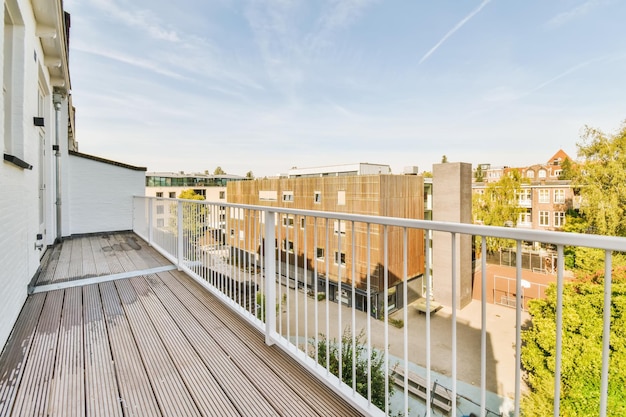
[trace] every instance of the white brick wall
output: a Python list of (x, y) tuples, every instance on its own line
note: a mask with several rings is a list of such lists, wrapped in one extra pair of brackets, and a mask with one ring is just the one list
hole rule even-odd
[(73, 155), (69, 155), (69, 195), (65, 200), (69, 207), (69, 229), (71, 234), (78, 234), (111, 231), (131, 230), (133, 225), (133, 195), (141, 196), (145, 193), (145, 171), (134, 170)]

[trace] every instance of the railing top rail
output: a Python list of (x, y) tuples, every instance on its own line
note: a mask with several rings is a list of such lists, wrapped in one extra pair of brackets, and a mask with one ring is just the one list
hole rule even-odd
[(626, 252), (626, 238), (622, 237), (608, 236), (552, 231), (546, 231), (495, 226), (489, 226), (472, 224), (401, 218), (310, 210), (296, 209), (269, 206), (236, 204), (232, 203), (191, 200), (183, 200), (193, 203), (271, 212), (275, 213), (299, 215), (325, 219), (340, 220), (420, 229), (453, 233), (501, 238), (533, 242), (539, 242), (567, 246), (580, 246), (620, 252)]

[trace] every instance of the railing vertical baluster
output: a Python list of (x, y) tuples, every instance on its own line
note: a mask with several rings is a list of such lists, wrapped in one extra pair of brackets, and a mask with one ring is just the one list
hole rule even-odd
[[(287, 224), (285, 227), (285, 237), (284, 241), (285, 257), (285, 278), (286, 284), (285, 288), (286, 298), (286, 337), (288, 341), (290, 338), (290, 320), (291, 316), (290, 311), (290, 302), (291, 296), (290, 286), (291, 278), (290, 274), (291, 254), (289, 245), (290, 231), (290, 220), (289, 215), (286, 215)], [(292, 228), (292, 234), (293, 232), (293, 226)], [(292, 219), (295, 221), (295, 218)]]
[(269, 211), (265, 211), (265, 246), (264, 250), (265, 266), (265, 305), (262, 307), (265, 312), (265, 341), (267, 345), (274, 345), (273, 335), (276, 333), (276, 271), (275, 252), (276, 248), (275, 239), (275, 223), (274, 212)]
[(388, 226), (384, 225), (384, 277), (383, 287), (384, 301), (384, 310), (383, 314), (384, 320), (384, 341), (385, 361), (384, 365), (385, 373), (385, 415), (389, 415), (389, 341), (388, 314), (389, 306), (388, 294), (389, 290), (388, 285), (389, 281), (388, 276), (389, 271), (388, 268)]
[(356, 270), (356, 260), (357, 262), (356, 253), (355, 230), (355, 222), (351, 221), (351, 259), (352, 263), (351, 274), (351, 293), (351, 304), (352, 322), (351, 326), (352, 330), (352, 386), (353, 394), (356, 393), (356, 365), (357, 361), (356, 352), (356, 300), (355, 290)]
[(325, 287), (326, 295), (325, 299), (326, 317), (326, 335), (325, 333), (326, 341), (326, 353), (326, 364), (327, 374), (330, 375), (330, 308), (329, 301), (330, 297), (329, 286), (329, 276), (330, 266), (328, 248), (329, 250), (329, 221), (327, 217), (325, 220), (325, 251), (326, 257), (325, 268)]
[(283, 221), (280, 215), (276, 214), (278, 226), (277, 229), (277, 236), (276, 243), (278, 254), (277, 268), (278, 272), (277, 274), (278, 282), (278, 292), (277, 301), (279, 305), (278, 309), (280, 313), (278, 317), (278, 332), (282, 337), (283, 333), (283, 329), (282, 326), (283, 322), (282, 307), (282, 263), (282, 237)]
[[(431, 275), (431, 258), (432, 254), (431, 241), (431, 230), (427, 230), (425, 245), (426, 247), (426, 269), (425, 273), (426, 285), (426, 376), (426, 387), (427, 399), (430, 399), (432, 394), (431, 391), (431, 333), (431, 316), (430, 312), (432, 288)], [(431, 417), (432, 412), (431, 407), (428, 403), (427, 406), (427, 417)]]
[(299, 266), (298, 263), (299, 247), (298, 240), (299, 236), (298, 233), (299, 227), (301, 223), (295, 220), (301, 220), (296, 216), (294, 214), (294, 279), (295, 283), (294, 294), (294, 312), (295, 330), (295, 342), (294, 344), (297, 348), (299, 337), (299, 311), (298, 309), (299, 305), (298, 301), (299, 297), (299, 287), (298, 270)]
[[(307, 230), (307, 226), (308, 218), (304, 216), (303, 243), (303, 251), (304, 255), (303, 260), (303, 266), (304, 270), (303, 275), (304, 303), (304, 337), (305, 341), (304, 348), (306, 353), (308, 342), (308, 296), (309, 292), (308, 275), (308, 264), (307, 259), (308, 255)], [(312, 257), (314, 263), (315, 261), (315, 257)]]
[(342, 282), (342, 269), (341, 248), (342, 250), (341, 241), (341, 220), (337, 220), (337, 254), (335, 258), (337, 265), (337, 305), (337, 324), (338, 326), (337, 331), (339, 336), (338, 347), (338, 376), (340, 381), (343, 381), (343, 355), (342, 351), (343, 345), (342, 316), (342, 305), (343, 301)]
[(486, 237), (482, 235), (481, 240), (481, 396), (480, 405), (481, 409), (480, 414), (481, 417), (486, 417), (486, 372), (487, 332), (486, 326), (487, 318), (487, 310), (486, 306), (487, 288), (486, 282), (487, 278), (487, 266), (486, 259), (487, 253), (486, 249), (487, 243)]
[(517, 240), (516, 255), (516, 331), (515, 354), (516, 363), (515, 376), (515, 417), (519, 417), (520, 413), (521, 389), (521, 314), (523, 301), (521, 296), (522, 264), (522, 247), (521, 240)]
[(177, 265), (179, 272), (182, 268), (183, 260), (183, 208), (182, 201), (178, 199), (177, 204), (177, 248)]
[(152, 247), (153, 239), (153, 226), (154, 218), (153, 220), (154, 215), (153, 210), (153, 203), (154, 199), (152, 198), (148, 198), (148, 245)]
[(452, 288), (451, 286), (452, 331), (451, 349), (452, 351), (452, 396), (451, 400), (452, 416), (455, 417), (457, 410), (457, 403), (456, 399), (457, 393), (457, 307), (457, 250), (456, 243), (457, 233), (451, 233), (451, 270)]
[(404, 323), (403, 330), (404, 330), (403, 341), (405, 375), (404, 382), (404, 415), (409, 416), (409, 408), (408, 401), (409, 397), (408, 392), (409, 360), (408, 355), (408, 293), (408, 236), (407, 229), (406, 226), (403, 230), (403, 319)]
[(319, 363), (319, 354), (318, 350), (319, 346), (319, 320), (318, 285), (318, 273), (317, 250), (318, 244), (317, 221), (317, 217), (314, 217), (313, 227), (314, 241), (314, 252), (315, 250), (314, 265), (313, 288), (314, 294), (314, 328), (315, 350), (314, 348), (316, 367)]
[(555, 349), (556, 353), (554, 391), (554, 417), (558, 417), (560, 414), (560, 399), (561, 377), (562, 343), (562, 320), (563, 298), (563, 274), (564, 272), (563, 245), (558, 245), (557, 248), (558, 259), (557, 280), (557, 295), (556, 318), (556, 344)]
[(607, 417), (608, 386), (610, 349), (610, 331), (611, 309), (612, 266), (612, 252), (609, 250), (605, 250), (605, 263), (604, 286), (604, 301), (603, 320), (602, 355), (601, 388), (600, 386), (600, 409), (599, 413), (600, 417)]
[(367, 253), (366, 258), (366, 265), (367, 271), (366, 275), (367, 287), (366, 289), (367, 293), (367, 393), (368, 405), (371, 406), (372, 402), (371, 377), (371, 356), (372, 352), (371, 337), (371, 322), (372, 314), (371, 283), (371, 228), (370, 223), (367, 223), (366, 238), (367, 241), (366, 246), (367, 246), (366, 251)]

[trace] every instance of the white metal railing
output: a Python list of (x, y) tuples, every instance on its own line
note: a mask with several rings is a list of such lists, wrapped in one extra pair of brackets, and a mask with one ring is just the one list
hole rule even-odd
[[(440, 222), (184, 200), (135, 197), (134, 231), (265, 334), (266, 343), (278, 345), (363, 412), (371, 416), (395, 414), (416, 415), (520, 415), (520, 401), (522, 396), (521, 333), (523, 316), (522, 281), (522, 242), (542, 242), (557, 247), (556, 270), (557, 303), (554, 415), (559, 416), (562, 334), (562, 297), (564, 278), (564, 246), (578, 246), (602, 249), (605, 253), (605, 305), (599, 416), (606, 416), (608, 387), (612, 252), (626, 252), (626, 239), (621, 238)], [(447, 284), (451, 290), (450, 306), (459, 305), (459, 270), (451, 268), (448, 276), (440, 276), (430, 262), (438, 256), (431, 241), (441, 235), (450, 236), (451, 265), (457, 265), (457, 248), (462, 236), (477, 236), (482, 245), (478, 328), (481, 350), (471, 351), (471, 341), (462, 339), (474, 329), (458, 319), (464, 310), (448, 307), (436, 316), (418, 315), (417, 309), (405, 308), (412, 300), (416, 287), (424, 296)], [(497, 329), (487, 327), (488, 311), (495, 306), (487, 303), (486, 241), (488, 237), (511, 239), (516, 242), (516, 277), (514, 281), (515, 315), (505, 327), (515, 327), (514, 348), (513, 363), (508, 364), (515, 374), (493, 374), (493, 352), (497, 347), (487, 345), (499, 337)], [(374, 378), (377, 361), (384, 376), (384, 398), (377, 402)], [(513, 378), (512, 396), (492, 391)], [(422, 310), (430, 313), (439, 303), (426, 295)], [(467, 368), (474, 363), (479, 367), (480, 389), (472, 387), (474, 369)], [(390, 397), (391, 383), (400, 384), (400, 389)], [(353, 365), (358, 362), (364, 365), (365, 372)], [(450, 353), (441, 361), (441, 350)], [(404, 325), (400, 330), (393, 326), (401, 321)]]

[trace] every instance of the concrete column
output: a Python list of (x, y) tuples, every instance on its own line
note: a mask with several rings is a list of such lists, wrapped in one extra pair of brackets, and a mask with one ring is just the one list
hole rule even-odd
[[(452, 248), (452, 239), (451, 234), (443, 232), (433, 232), (433, 294), (436, 301), (447, 306), (452, 306), (452, 279), (453, 267), (456, 272), (456, 279), (454, 284), (456, 288), (457, 302), (456, 308), (463, 308), (472, 300), (472, 236), (466, 235), (457, 235), (455, 248)], [(439, 221), (465, 223), (472, 223), (472, 196), (471, 189), (472, 167), (470, 163), (445, 163), (433, 165), (433, 221)], [(452, 250), (455, 250), (456, 262), (452, 265)]]

